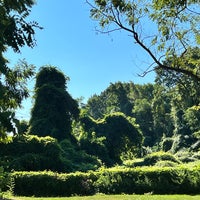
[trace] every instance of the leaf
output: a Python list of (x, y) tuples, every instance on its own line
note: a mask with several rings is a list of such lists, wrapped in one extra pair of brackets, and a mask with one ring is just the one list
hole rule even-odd
[(155, 36), (151, 42), (152, 45), (155, 45), (157, 42), (157, 36)]
[(195, 36), (197, 44), (200, 45), (200, 33), (197, 33)]

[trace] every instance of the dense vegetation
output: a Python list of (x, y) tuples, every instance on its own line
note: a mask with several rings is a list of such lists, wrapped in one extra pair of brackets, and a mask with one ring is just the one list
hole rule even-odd
[[(174, 3), (167, 1), (153, 1), (150, 7), (141, 7), (140, 1), (131, 5), (131, 1), (97, 0), (92, 4), (87, 1), (92, 7), (91, 12), (93, 18), (99, 21), (102, 27), (113, 23), (122, 29), (132, 33), (135, 41), (154, 59), (155, 65), (156, 78), (154, 83), (140, 85), (133, 82), (125, 83), (120, 82), (113, 83), (99, 94), (95, 94), (84, 104), (73, 98), (67, 91), (67, 81), (70, 79), (54, 66), (42, 66), (36, 76), (34, 101), (30, 121), (20, 121), (15, 118), (15, 109), (21, 106), (22, 100), (28, 96), (27, 81), (34, 73), (34, 67), (28, 65), (24, 60), (15, 68), (8, 67), (8, 62), (3, 55), (8, 46), (16, 52), (20, 52), (20, 47), (26, 46), (33, 47), (35, 43), (35, 28), (40, 28), (36, 22), (29, 22), (25, 21), (34, 2), (30, 0), (14, 1), (2, 0), (0, 4), (0, 24), (2, 28), (0, 32), (0, 152), (0, 192), (8, 189), (16, 194), (23, 195), (50, 196), (91, 195), (99, 192), (108, 194), (131, 193), (143, 193), (150, 192), (162, 194), (171, 193), (200, 193), (200, 165), (198, 161), (200, 157), (200, 84), (199, 80), (200, 48), (194, 45), (190, 46), (189, 41), (198, 46), (200, 37), (197, 23), (199, 19), (199, 13), (195, 11), (194, 5), (199, 3), (195, 1), (178, 1)], [(149, 49), (143, 39), (139, 37), (137, 30), (141, 19), (144, 15), (158, 25), (158, 33), (151, 42), (155, 49)], [(152, 53), (156, 48), (162, 55), (162, 61)], [(184, 24), (188, 25), (184, 29), (180, 29)], [(14, 134), (8, 137), (9, 132)], [(170, 23), (165, 23), (167, 18)]]
[[(199, 193), (199, 150), (200, 146), (199, 139), (199, 121), (200, 117), (199, 94), (199, 85), (191, 78), (190, 80), (183, 76), (179, 79), (166, 79), (166, 73), (158, 72), (156, 82), (151, 84), (139, 85), (132, 82), (126, 83), (119, 82), (113, 83), (100, 94), (92, 96), (86, 104), (80, 104), (67, 93), (65, 83), (61, 88), (56, 77), (62, 77), (65, 81), (63, 73), (53, 66), (43, 66), (36, 77), (36, 85), (40, 83), (38, 79), (42, 73), (48, 73), (51, 78), (42, 79), (41, 89), (36, 87), (31, 122), (18, 122), (18, 134), (12, 137), (9, 143), (1, 143), (0, 162), (6, 172), (17, 171), (11, 176), (15, 183), (14, 192), (19, 195), (58, 196), (78, 194), (79, 195), (90, 195), (99, 192), (111, 194), (130, 193), (141, 193), (151, 192), (160, 194), (173, 193)], [(102, 167), (112, 167), (116, 165), (121, 167), (102, 170)], [(67, 129), (59, 128), (61, 123), (66, 125)], [(62, 98), (57, 106), (55, 98)], [(65, 108), (62, 104), (66, 106), (66, 112), (61, 112), (60, 108)], [(52, 195), (46, 186), (50, 184)], [(197, 53), (199, 49), (195, 48), (192, 53)], [(44, 184), (46, 189), (39, 190)], [(74, 172), (67, 175), (63, 172)], [(55, 171), (48, 173), (43, 170)], [(46, 91), (51, 97), (46, 96)], [(71, 104), (75, 107), (67, 107)], [(78, 189), (77, 184), (82, 185)], [(71, 185), (76, 187), (70, 189)], [(188, 87), (183, 87), (185, 83)]]
[(16, 184), (14, 190), (15, 194), (22, 196), (62, 196), (81, 195), (79, 196), (93, 195), (97, 193), (112, 194), (134, 194), (132, 193), (141, 194), (147, 193), (160, 194), (195, 194), (200, 192), (200, 168), (196, 166), (187, 166), (182, 165), (178, 167), (166, 167), (162, 168), (158, 167), (150, 167), (126, 168), (118, 167), (107, 169), (101, 169), (97, 171), (92, 171), (85, 173), (78, 172), (66, 174), (60, 174), (53, 172), (15, 172), (12, 174)]

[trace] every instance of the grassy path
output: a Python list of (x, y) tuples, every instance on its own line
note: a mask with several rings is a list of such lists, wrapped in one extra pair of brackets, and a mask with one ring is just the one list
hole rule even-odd
[(183, 195), (94, 195), (96, 196), (78, 197), (69, 197), (51, 198), (45, 198), (43, 197), (39, 198), (29, 197), (13, 197), (10, 199), (15, 200), (200, 200), (200, 195), (195, 196)]

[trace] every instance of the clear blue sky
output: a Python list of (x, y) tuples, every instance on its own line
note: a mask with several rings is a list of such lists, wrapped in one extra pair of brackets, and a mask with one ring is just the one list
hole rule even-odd
[[(108, 87), (111, 82), (113, 83), (118, 81), (125, 82), (132, 81), (141, 84), (155, 81), (153, 72), (142, 78), (136, 74), (141, 74), (146, 67), (151, 63), (145, 55), (144, 51), (134, 43), (131, 37), (127, 33), (122, 31), (113, 33), (109, 35), (105, 34), (97, 34), (94, 28), (98, 26), (98, 23), (90, 19), (90, 8), (85, 2), (85, 0), (76, 0), (72, 1), (64, 0), (53, 0), (47, 1), (41, 0), (37, 0), (37, 4), (33, 7), (30, 18), (38, 22), (45, 29), (36, 31), (37, 46), (33, 49), (27, 48), (23, 48), (21, 54), (16, 54), (10, 51), (6, 55), (11, 63), (16, 63), (18, 59), (22, 59), (25, 58), (29, 64), (33, 64), (38, 68), (45, 65), (52, 65), (56, 66), (66, 75), (70, 77), (70, 81), (68, 84), (68, 91), (72, 96), (73, 98), (84, 97), (85, 101), (94, 94), (99, 94)], [(24, 102), (24, 109), (18, 111), (18, 115), (21, 119), (29, 117), (30, 109), (33, 105), (30, 99)], [(33, 90), (34, 80), (29, 82), (30, 90)]]

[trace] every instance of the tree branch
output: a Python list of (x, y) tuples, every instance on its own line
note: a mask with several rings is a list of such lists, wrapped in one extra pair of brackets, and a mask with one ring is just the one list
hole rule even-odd
[[(111, 6), (110, 12), (111, 10), (112, 16), (113, 17), (110, 21), (117, 25), (120, 28), (117, 28), (103, 33), (107, 33), (112, 32), (116, 30), (120, 30), (122, 29), (132, 34), (135, 41), (140, 47), (142, 47), (153, 60), (157, 66), (155, 67), (153, 68), (155, 69), (145, 71), (142, 76), (144, 76), (151, 71), (155, 70), (160, 68), (169, 71), (174, 71), (176, 72), (185, 74), (197, 80), (198, 81), (200, 81), (200, 75), (194, 73), (192, 70), (186, 69), (179, 67), (174, 67), (163, 64), (160, 60), (161, 59), (157, 59), (153, 52), (139, 39), (138, 33), (135, 29), (135, 24), (132, 24), (132, 29), (129, 28), (123, 25), (120, 18), (120, 13), (116, 8), (116, 11), (118, 13), (115, 13)], [(92, 8), (96, 9), (100, 12), (101, 12), (103, 16), (108, 17), (110, 16), (104, 12), (103, 12), (86, 0), (86, 1)], [(184, 45), (183, 41), (180, 41), (184, 48), (184, 52), (188, 51), (187, 50), (186, 46)], [(182, 57), (184, 54), (183, 52)], [(176, 36), (177, 38), (177, 35)]]

